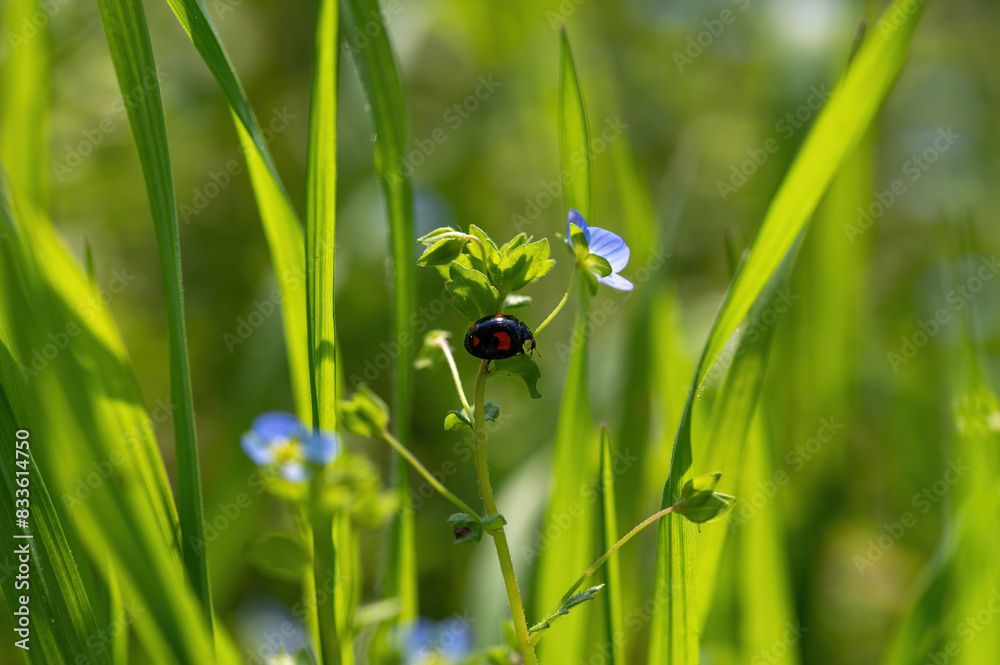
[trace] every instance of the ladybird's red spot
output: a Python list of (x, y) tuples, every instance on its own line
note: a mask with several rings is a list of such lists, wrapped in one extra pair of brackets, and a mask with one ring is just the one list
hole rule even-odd
[(480, 339), (478, 336), (474, 336), (473, 339), (473, 346), (478, 346), (480, 343)]
[(511, 346), (511, 339), (510, 335), (505, 332), (499, 332), (499, 331), (495, 333), (495, 337), (497, 344), (497, 349), (502, 351), (506, 351), (510, 350)]

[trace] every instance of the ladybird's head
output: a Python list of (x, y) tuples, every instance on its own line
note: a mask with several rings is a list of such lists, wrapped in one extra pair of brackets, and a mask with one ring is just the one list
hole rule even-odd
[(521, 324), (523, 341), (522, 348), (523, 352), (533, 354), (537, 346), (531, 330), (522, 322), (518, 322)]

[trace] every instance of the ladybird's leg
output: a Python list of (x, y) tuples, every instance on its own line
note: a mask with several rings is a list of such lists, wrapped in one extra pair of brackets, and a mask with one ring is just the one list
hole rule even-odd
[(494, 362), (490, 359), (486, 359), (486, 367), (484, 371), (485, 375), (491, 373), (492, 369), (491, 368), (491, 363)]

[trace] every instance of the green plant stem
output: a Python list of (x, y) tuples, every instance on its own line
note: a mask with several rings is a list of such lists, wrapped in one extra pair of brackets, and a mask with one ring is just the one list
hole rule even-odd
[(442, 350), (444, 354), (451, 371), (458, 395), (465, 410), (471, 417), (473, 410), (468, 401), (463, 388), (460, 377), (450, 346), (447, 341), (442, 339), (438, 345)]
[(483, 518), (478, 513), (444, 486), (424, 467), (422, 463), (389, 432), (386, 430), (382, 432), (382, 438), (388, 443), (412, 466), (428, 481), (434, 489), (465, 513), (478, 520)]
[[(317, 609), (317, 595), (315, 577), (315, 553), (313, 559), (304, 568), (301, 579), (302, 589), (302, 602), (305, 614), (304, 621), (313, 651), (317, 658), (321, 658), (322, 652), (320, 644), (321, 637)], [(301, 505), (298, 522), (300, 535), (303, 542), (313, 544), (313, 530), (308, 511), (305, 505)]]
[[(607, 561), (609, 557), (613, 554), (632, 538), (648, 526), (652, 524), (662, 517), (674, 511), (673, 505), (652, 515), (632, 529), (585, 571), (563, 596), (559, 602), (541, 623), (554, 617), (558, 611), (583, 584), (592, 575)], [(538, 633), (532, 641), (535, 645), (544, 633)]]
[(341, 665), (341, 648), (336, 617), (336, 594), (334, 588), (328, 593), (321, 594), (320, 590), (326, 584), (328, 572), (336, 580), (335, 566), (336, 562), (336, 549), (333, 539), (333, 518), (331, 514), (319, 513), (318, 507), (314, 501), (312, 530), (314, 559), (313, 564), (313, 586), (315, 597), (315, 617), (320, 651), (317, 660), (324, 665)]
[[(537, 665), (537, 658), (528, 631), (524, 608), (516, 578), (509, 546), (503, 527), (492, 532), (511, 610), (515, 633), (524, 665)], [(485, 386), (488, 361), (483, 361), (480, 366), (476, 381), (474, 419), (474, 434), (476, 465), (479, 484), (487, 515), (498, 514), (488, 470), (484, 413), (485, 401)]]
[(575, 277), (578, 269), (574, 266), (571, 276), (569, 286), (565, 294), (562, 299), (555, 308), (549, 315), (534, 331), (534, 335), (536, 335), (544, 329), (554, 318), (566, 304), (572, 292), (575, 281)]

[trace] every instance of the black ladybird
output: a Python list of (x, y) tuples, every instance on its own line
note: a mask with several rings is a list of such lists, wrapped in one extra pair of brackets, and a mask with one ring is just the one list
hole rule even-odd
[(464, 342), (465, 348), (472, 355), (478, 358), (489, 360), (505, 359), (535, 348), (535, 341), (531, 330), (516, 318), (509, 315), (499, 314), (485, 317), (475, 322), (468, 330)]

